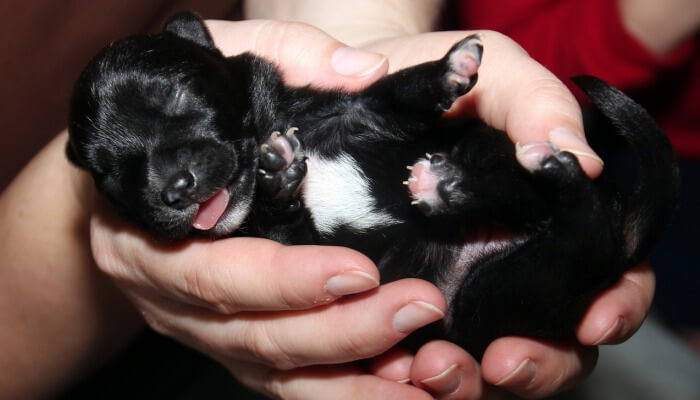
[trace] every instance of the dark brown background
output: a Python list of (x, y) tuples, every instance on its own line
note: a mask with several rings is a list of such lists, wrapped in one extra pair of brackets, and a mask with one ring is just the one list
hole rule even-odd
[(0, 123), (3, 138), (0, 153), (0, 190), (4, 188), (30, 158), (46, 143), (66, 126), (68, 100), (73, 83), (83, 67), (96, 52), (112, 40), (135, 33), (159, 30), (166, 18), (179, 10), (194, 10), (204, 17), (222, 19), (235, 18), (240, 14), (237, 0), (177, 0), (173, 1), (115, 0), (86, 1), (68, 0), (52, 2), (15, 0), (17, 1), (0, 1), (0, 14), (4, 17), (0, 28), (0, 94)]

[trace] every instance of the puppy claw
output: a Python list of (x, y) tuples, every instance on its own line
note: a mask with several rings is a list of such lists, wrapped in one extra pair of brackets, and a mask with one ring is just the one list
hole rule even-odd
[(406, 166), (406, 169), (410, 171), (413, 171), (413, 166)]
[(455, 74), (451, 74), (448, 78), (448, 82), (456, 86), (460, 85), (465, 86), (469, 86), (470, 82), (470, 78), (465, 78), (461, 76)]
[(295, 127), (291, 127), (286, 131), (285, 136), (289, 137), (287, 138), (292, 138), (299, 129), (300, 128)]
[(270, 146), (266, 143), (265, 143), (261, 145), (260, 149), (262, 153), (268, 153), (270, 150)]

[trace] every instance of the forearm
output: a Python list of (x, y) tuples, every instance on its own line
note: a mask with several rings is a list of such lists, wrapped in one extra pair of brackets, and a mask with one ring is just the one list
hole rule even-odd
[(20, 174), (0, 197), (0, 225), (4, 234), (0, 244), (3, 260), (0, 270), (0, 369), (4, 372), (0, 378), (0, 399), (41, 398), (50, 395), (124, 345), (141, 327), (140, 319), (127, 302), (93, 264), (88, 235), (89, 217), (93, 196), (91, 183), (87, 177), (68, 164), (63, 151), (66, 135), (62, 135), (47, 146)]
[(698, 31), (700, 20), (700, 6), (697, 0), (619, 0), (619, 8), (623, 24), (632, 35), (654, 53), (662, 55), (671, 51)]
[(380, 39), (426, 32), (434, 29), (441, 11), (443, 0), (413, 0), (409, 1), (369, 0), (348, 1), (344, 0), (296, 0), (292, 1), (276, 0), (245, 1), (245, 17), (250, 19), (257, 18), (302, 22), (318, 27), (337, 39), (349, 45), (357, 47)]

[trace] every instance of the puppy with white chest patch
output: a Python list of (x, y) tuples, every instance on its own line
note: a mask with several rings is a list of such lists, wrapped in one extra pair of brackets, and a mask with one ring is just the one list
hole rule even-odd
[(216, 237), (235, 235), (267, 237), (287, 244), (330, 244), (352, 247), (370, 256), (380, 269), (384, 282), (412, 276), (430, 281), (443, 291), (450, 307), (443, 321), (423, 330), (417, 340), (439, 337), (458, 343), (479, 357), (490, 341), (505, 335), (568, 338), (595, 295), (618, 280), (622, 273), (645, 258), (676, 207), (678, 186), (675, 159), (667, 140), (645, 111), (623, 94), (593, 77), (577, 78), (577, 82), (639, 155), (636, 189), (629, 197), (603, 191), (586, 177), (574, 156), (548, 143), (539, 144), (547, 155), (526, 169), (519, 164), (507, 136), (476, 120), (443, 120), (440, 115), (475, 84), (483, 47), (475, 35), (456, 43), (443, 58), (388, 75), (359, 93), (285, 87), (273, 65), (248, 53), (226, 58), (216, 48), (200, 18), (185, 12), (174, 17), (160, 34), (130, 37), (111, 44), (92, 60), (77, 82), (72, 99), (67, 152), (73, 162), (91, 173), (99, 190), (126, 216), (154, 234), (173, 239), (196, 235)]

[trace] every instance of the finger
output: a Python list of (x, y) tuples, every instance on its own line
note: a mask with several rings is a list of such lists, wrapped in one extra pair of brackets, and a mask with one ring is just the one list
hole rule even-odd
[(233, 55), (249, 51), (273, 63), (279, 68), (286, 83), (295, 86), (302, 86), (310, 84), (321, 87), (354, 90), (365, 87), (387, 73), (388, 65), (387, 58), (382, 55), (349, 47), (334, 39), (318, 29), (306, 24), (264, 20), (252, 20), (233, 23), (222, 21), (208, 21), (207, 25), (211, 31), (217, 46), (226, 55)]
[(371, 289), (379, 285), (378, 271), (371, 261), (364, 255), (346, 248), (314, 246), (284, 246), (269, 240), (246, 238), (239, 238), (214, 241), (196, 240), (179, 243), (163, 243), (134, 228), (113, 213), (104, 205), (91, 219), (91, 236), (94, 256), (99, 267), (110, 277), (132, 288), (150, 289), (173, 299), (228, 314), (242, 311), (304, 309), (327, 303), (341, 296)]
[(408, 279), (384, 285), (375, 291), (341, 299), (329, 305), (309, 310), (299, 311), (255, 313), (241, 313), (231, 316), (225, 316), (202, 309), (141, 295), (135, 299), (140, 309), (144, 310), (147, 321), (154, 329), (163, 334), (174, 337), (206, 353), (228, 355), (231, 359), (258, 363), (285, 370), (315, 364), (335, 364), (373, 357), (386, 351), (416, 329), (442, 318), (446, 307), (444, 298), (437, 288), (422, 280)]
[(600, 294), (587, 311), (577, 329), (577, 336), (580, 342), (588, 345), (611, 344), (623, 342), (629, 338), (642, 324), (652, 303), (655, 287), (655, 276), (649, 264), (647, 263), (630, 270), (625, 273), (617, 284)]
[(403, 348), (395, 347), (376, 357), (371, 360), (369, 366), (369, 370), (375, 375), (388, 380), (401, 383), (411, 383), (410, 372), (414, 358), (414, 354)]
[(437, 398), (444, 399), (481, 399), (484, 391), (480, 369), (477, 362), (464, 350), (452, 343), (444, 341), (433, 341), (422, 346), (416, 354), (411, 370), (411, 379), (415, 385), (428, 391)]
[[(599, 175), (602, 168), (602, 162), (585, 140), (580, 107), (571, 93), (555, 76), (531, 58), (515, 42), (500, 34), (489, 31), (479, 31), (484, 48), (477, 84), (468, 94), (460, 98), (450, 112), (457, 115), (467, 110), (473, 111), (489, 125), (507, 132), (513, 141), (532, 151), (522, 157), (531, 159), (540, 156), (536, 151), (542, 148), (526, 146), (527, 144), (549, 141), (557, 145), (560, 149), (569, 151), (577, 155), (583, 169), (591, 178)], [(369, 46), (368, 49), (388, 55), (391, 60), (390, 72), (420, 62), (441, 58), (454, 43), (466, 36), (470, 32), (437, 32), (385, 41)]]
[(428, 393), (410, 385), (399, 383), (369, 374), (363, 371), (359, 367), (352, 365), (315, 366), (285, 371), (277, 371), (254, 365), (237, 363), (229, 368), (238, 379), (247, 385), (273, 398), (309, 400), (318, 399), (346, 399), (350, 400), (365, 399), (428, 400), (433, 398)]
[(481, 366), (484, 379), (487, 382), (526, 398), (537, 398), (549, 396), (574, 386), (590, 374), (597, 360), (597, 348), (578, 345), (569, 345), (543, 341), (527, 338), (505, 337), (498, 339), (489, 345), (483, 357)]

